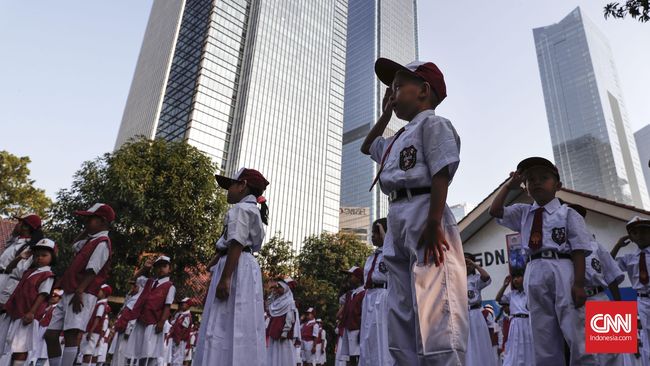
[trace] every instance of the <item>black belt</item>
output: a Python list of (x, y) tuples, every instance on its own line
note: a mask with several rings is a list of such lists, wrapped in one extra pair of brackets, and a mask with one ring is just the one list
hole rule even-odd
[(479, 309), (483, 306), (479, 303), (479, 304), (472, 305), (470, 306), (470, 310)]
[(387, 284), (385, 283), (381, 284), (377, 283), (373, 283), (368, 289), (377, 289), (375, 288), (387, 289)]
[(571, 260), (572, 258), (570, 254), (564, 253), (559, 253), (551, 250), (547, 250), (531, 255), (528, 260), (545, 259), (567, 259)]
[(529, 318), (529, 315), (527, 314), (515, 314), (513, 315), (512, 316), (512, 317), (517, 318)]
[(644, 293), (638, 293), (637, 296), (640, 297), (646, 298), (650, 297), (650, 294)]
[[(220, 256), (222, 256), (227, 255), (228, 251), (228, 249), (223, 249), (217, 251)], [(252, 248), (249, 246), (245, 246), (247, 247), (243, 247), (242, 252), (252, 253)]]
[(587, 297), (591, 297), (596, 295), (606, 290), (601, 286), (597, 286), (599, 287), (591, 288), (585, 288), (585, 292)]
[(395, 202), (405, 198), (410, 198), (414, 196), (426, 194), (431, 194), (431, 187), (419, 187), (421, 188), (400, 189), (393, 191), (389, 193), (388, 198), (389, 202)]

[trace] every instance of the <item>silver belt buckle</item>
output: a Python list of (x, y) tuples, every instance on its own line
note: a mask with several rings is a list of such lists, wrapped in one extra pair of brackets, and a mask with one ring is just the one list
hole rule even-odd
[(394, 202), (396, 200), (397, 196), (397, 191), (395, 190), (390, 192), (388, 197), (389, 201), (390, 202)]
[(544, 251), (542, 252), (541, 253), (541, 257), (546, 259), (555, 258), (554, 252), (552, 251)]

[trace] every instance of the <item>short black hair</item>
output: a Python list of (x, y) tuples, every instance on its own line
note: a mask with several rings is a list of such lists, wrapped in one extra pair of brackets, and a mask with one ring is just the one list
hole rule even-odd
[[(51, 263), (48, 265), (53, 268), (56, 264), (56, 254), (54, 250), (48, 247), (40, 246), (34, 246), (31, 251), (35, 254), (39, 251), (48, 252), (51, 254), (52, 258)], [(34, 264), (35, 266), (35, 261)]]
[[(399, 75), (404, 78), (408, 81), (416, 84), (421, 87), (426, 83), (429, 84), (425, 80), (410, 72), (403, 70), (398, 70), (395, 75)], [(436, 107), (441, 103), (435, 91), (431, 85), (429, 85), (430, 94), (429, 101), (434, 109)]]

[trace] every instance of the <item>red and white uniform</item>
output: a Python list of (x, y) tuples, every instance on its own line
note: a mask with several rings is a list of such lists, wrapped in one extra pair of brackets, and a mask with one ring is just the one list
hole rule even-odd
[(383, 259), (383, 252), (382, 248), (377, 248), (374, 253), (367, 258), (364, 268), (364, 276), (366, 292), (363, 302), (362, 313), (362, 322), (360, 336), (360, 357), (359, 364), (363, 366), (392, 366), (393, 362), (388, 346), (388, 314), (387, 295), (388, 271)]
[(252, 253), (260, 250), (265, 234), (265, 232), (255, 196), (249, 194), (227, 212), (224, 222), (224, 235), (216, 242), (216, 249), (225, 253), (236, 241), (244, 247), (233, 275), (229, 297), (225, 300), (221, 300), (216, 297), (216, 290), (226, 263), (226, 255), (222, 256), (216, 265), (211, 268), (212, 275), (200, 328), (199, 339), (193, 362), (194, 366), (221, 365), (243, 366), (254, 365), (265, 365), (267, 359), (264, 314), (264, 300), (261, 271), (258, 263)]
[[(79, 349), (80, 354), (87, 356), (94, 356), (101, 337), (104, 332), (104, 323), (108, 320), (108, 316), (110, 312), (110, 307), (108, 304), (108, 299), (103, 299), (98, 301), (97, 301), (92, 315), (85, 329), (85, 333), (82, 337)], [(96, 324), (94, 323), (98, 320)]]
[[(61, 279), (61, 286), (64, 291), (60, 306), (55, 309), (48, 329), (57, 330), (67, 330), (72, 329), (85, 330), (94, 310), (97, 300), (97, 295), (102, 285), (106, 283), (110, 269), (111, 242), (108, 236), (108, 231), (101, 231), (77, 242), (73, 246), (75, 256)], [(80, 313), (74, 313), (71, 300), (83, 277), (87, 270), (92, 270), (96, 275), (82, 296), (83, 307)]]
[(133, 315), (137, 320), (132, 333), (129, 338), (125, 352), (125, 356), (132, 359), (157, 358), (166, 356), (165, 338), (166, 332), (156, 333), (155, 329), (157, 323), (161, 320), (165, 306), (170, 305), (174, 302), (176, 290), (173, 284), (168, 277), (160, 278), (152, 278), (140, 277), (137, 280), (139, 286), (144, 288), (134, 306)]
[(281, 281), (277, 283), (284, 288), (284, 293), (279, 296), (273, 296), (269, 305), (269, 323), (266, 332), (269, 340), (269, 344), (267, 352), (267, 366), (272, 366), (293, 365), (296, 363), (294, 357), (294, 341), (299, 330), (296, 326), (295, 303), (292, 292), (287, 283)]
[(125, 366), (126, 362), (125, 349), (127, 348), (128, 338), (132, 332), (135, 326), (136, 320), (133, 314), (133, 308), (143, 290), (142, 286), (137, 288), (140, 290), (136, 293), (127, 295), (123, 306), (114, 325), (115, 333), (109, 348), (109, 353), (113, 355), (111, 366)]
[(362, 307), (366, 291), (363, 286), (357, 288), (346, 293), (346, 298), (343, 313), (342, 325), (344, 329), (341, 344), (341, 355), (350, 357), (351, 356), (360, 356), (360, 335)]
[[(2, 366), (11, 364), (11, 353), (32, 353), (38, 351), (40, 347), (39, 332), (39, 319), (43, 316), (48, 303), (44, 301), (34, 314), (33, 321), (28, 325), (23, 325), (23, 318), (31, 308), (39, 295), (46, 295), (50, 293), (54, 280), (54, 275), (49, 266), (44, 266), (27, 270), (17, 285), (13, 293), (10, 297), (5, 305), (5, 315), (2, 320), (5, 325), (0, 328), (7, 329), (5, 333), (0, 335), (0, 341), (2, 348), (2, 355), (0, 359), (0, 363)], [(27, 359), (31, 359), (30, 354)]]
[(320, 327), (315, 320), (309, 320), (307, 323), (303, 324), (301, 329), (302, 349), (302, 360), (304, 364), (313, 365), (317, 364), (317, 353), (311, 353), (312, 347), (315, 347), (315, 343), (320, 333)]
[(181, 366), (184, 361), (186, 353), (187, 345), (189, 343), (192, 329), (192, 318), (191, 313), (188, 309), (187, 311), (177, 313), (174, 318), (169, 335), (171, 347), (172, 347), (172, 358), (171, 362), (172, 366)]

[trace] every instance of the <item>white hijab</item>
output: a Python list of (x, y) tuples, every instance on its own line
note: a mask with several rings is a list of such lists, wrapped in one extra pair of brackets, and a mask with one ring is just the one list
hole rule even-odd
[(287, 313), (293, 309), (295, 305), (293, 295), (288, 285), (283, 281), (278, 281), (278, 284), (284, 289), (284, 293), (279, 296), (274, 298), (269, 306), (269, 315), (272, 317), (276, 317), (281, 316)]

